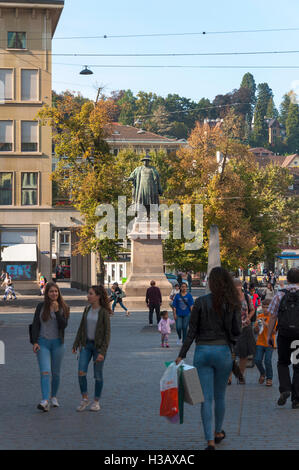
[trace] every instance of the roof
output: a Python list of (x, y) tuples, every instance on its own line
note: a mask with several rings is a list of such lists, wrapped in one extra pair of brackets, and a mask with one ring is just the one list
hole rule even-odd
[(64, 4), (64, 0), (0, 0), (0, 8), (3, 7), (11, 8), (24, 6), (24, 8), (32, 8), (33, 5), (36, 5), (36, 8), (40, 8), (47, 7), (51, 10), (52, 22), (52, 36), (53, 38)]
[(258, 147), (254, 148), (250, 148), (249, 151), (256, 155), (263, 156), (273, 156), (274, 154), (273, 152), (265, 148), (261, 147)]
[(169, 144), (180, 145), (186, 142), (185, 140), (179, 140), (171, 138), (166, 137), (128, 125), (124, 125), (115, 122), (109, 125), (109, 134), (106, 140), (109, 143), (146, 143)]
[(256, 155), (254, 154), (255, 159), (257, 163), (258, 163), (260, 167), (264, 167), (271, 164), (271, 163), (275, 165), (282, 166), (283, 163), (285, 159), (285, 156), (277, 155), (265, 155), (267, 156)]
[(296, 157), (299, 157), (299, 155), (298, 154), (294, 154), (292, 155), (287, 155), (289, 156), (285, 157), (285, 160), (282, 165), (284, 167), (288, 167), (293, 161)]

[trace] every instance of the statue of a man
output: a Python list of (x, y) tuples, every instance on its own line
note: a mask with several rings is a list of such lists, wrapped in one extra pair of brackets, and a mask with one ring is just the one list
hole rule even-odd
[(150, 205), (155, 204), (159, 205), (159, 195), (162, 195), (162, 191), (160, 183), (160, 179), (158, 171), (154, 167), (150, 166), (151, 157), (147, 155), (141, 159), (143, 165), (138, 167), (131, 173), (130, 177), (125, 180), (132, 181), (133, 185), (132, 198), (137, 210), (139, 205), (143, 205), (146, 209), (148, 219), (150, 214)]

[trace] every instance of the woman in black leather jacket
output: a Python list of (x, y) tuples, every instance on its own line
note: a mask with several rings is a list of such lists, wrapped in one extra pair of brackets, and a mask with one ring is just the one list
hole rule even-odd
[[(192, 309), (187, 336), (176, 361), (177, 365), (185, 357), (194, 339), (196, 343), (194, 358), (194, 366), (197, 368), (204, 396), (204, 402), (201, 406), (201, 413), (205, 435), (208, 445), (207, 450), (215, 450), (215, 443), (220, 443), (225, 436), (222, 426), (225, 412), (225, 394), (227, 383), (232, 367), (232, 360), (231, 349), (241, 331), (241, 306), (237, 290), (230, 274), (223, 268), (217, 267), (211, 270), (208, 281), (211, 293), (202, 297), (197, 298)], [(215, 401), (215, 434), (212, 429), (212, 409), (213, 401)]]

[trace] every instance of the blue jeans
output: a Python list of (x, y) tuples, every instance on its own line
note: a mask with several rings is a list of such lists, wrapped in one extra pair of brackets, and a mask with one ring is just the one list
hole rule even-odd
[(232, 369), (232, 359), (231, 352), (228, 346), (224, 345), (198, 345), (195, 350), (194, 359), (194, 365), (197, 369), (204, 397), (204, 403), (201, 404), (201, 414), (206, 441), (214, 440), (214, 434), (212, 428), (213, 413), (212, 411), (213, 399), (215, 402), (215, 433), (221, 433), (225, 412), (225, 393), (228, 379)]
[[(94, 397), (96, 401), (100, 399), (103, 386), (103, 371), (104, 361), (99, 362), (95, 362), (99, 354), (95, 347), (94, 341), (87, 340), (86, 347), (81, 349), (80, 354), (78, 367), (79, 377), (79, 384), (82, 395), (87, 394), (87, 379), (86, 377), (90, 360), (93, 358), (94, 368), (95, 389), (95, 393)], [(84, 375), (80, 375), (80, 371), (84, 373)]]
[[(266, 376), (267, 379), (271, 379), (272, 381), (273, 375), (272, 360), (273, 348), (256, 345), (255, 363), (261, 375)], [(263, 363), (263, 358), (264, 360), (264, 366)]]
[[(63, 357), (65, 351), (65, 347), (60, 338), (50, 340), (39, 336), (38, 342), (40, 349), (37, 353), (37, 357), (40, 370), (41, 378), (41, 382), (42, 400), (50, 400), (50, 390), (52, 397), (56, 397), (58, 390), (60, 382), (60, 371)], [(52, 376), (50, 379), (50, 374)]]
[(122, 301), (123, 300), (117, 299), (113, 301), (112, 308), (113, 313), (117, 304), (118, 302), (119, 304), (125, 311), (129, 311), (128, 310), (124, 305)]
[(188, 316), (177, 316), (176, 324), (176, 328), (179, 340), (181, 338), (184, 343), (187, 333), (187, 331), (189, 323), (190, 315), (186, 315)]

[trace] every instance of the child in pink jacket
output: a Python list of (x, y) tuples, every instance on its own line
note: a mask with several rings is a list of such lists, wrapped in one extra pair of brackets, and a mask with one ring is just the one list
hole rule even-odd
[(168, 312), (166, 311), (162, 311), (161, 314), (161, 319), (158, 325), (158, 329), (161, 333), (161, 346), (163, 349), (165, 343), (166, 348), (169, 348), (168, 339), (168, 337), (171, 332), (171, 325), (175, 323), (175, 321), (168, 318)]

